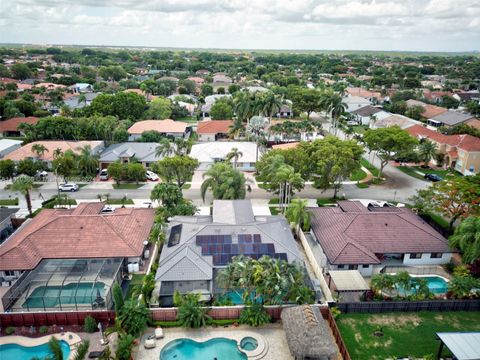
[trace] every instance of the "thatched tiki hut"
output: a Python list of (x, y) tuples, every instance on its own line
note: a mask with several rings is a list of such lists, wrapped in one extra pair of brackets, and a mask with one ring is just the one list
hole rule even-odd
[(291, 355), (297, 360), (330, 360), (337, 359), (338, 351), (335, 343), (327, 324), (323, 318), (319, 308), (313, 306), (306, 305), (282, 309), (281, 317)]

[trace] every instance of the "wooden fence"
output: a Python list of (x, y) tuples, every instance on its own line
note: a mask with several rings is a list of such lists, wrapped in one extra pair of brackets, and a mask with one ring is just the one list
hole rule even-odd
[(43, 326), (51, 326), (55, 325), (59, 326), (78, 325), (83, 326), (85, 317), (90, 316), (99, 322), (106, 324), (113, 324), (115, 317), (115, 311), (72, 311), (70, 312), (38, 312), (4, 313), (0, 314), (0, 327), (5, 328), (10, 326), (17, 327), (28, 327), (32, 326), (36, 327)]
[(342, 313), (374, 313), (397, 312), (437, 311), (441, 312), (450, 311), (480, 311), (480, 300), (436, 300), (431, 301), (389, 301), (369, 302), (339, 303), (335, 305)]

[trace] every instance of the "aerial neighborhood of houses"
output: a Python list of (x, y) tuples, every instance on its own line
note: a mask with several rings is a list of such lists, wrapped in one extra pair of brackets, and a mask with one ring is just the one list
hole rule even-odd
[(370, 54), (341, 54), (183, 51), (87, 48), (0, 47), (0, 359), (44, 358), (56, 349), (64, 359), (210, 359), (480, 359), (480, 61), (478, 56), (401, 56)]

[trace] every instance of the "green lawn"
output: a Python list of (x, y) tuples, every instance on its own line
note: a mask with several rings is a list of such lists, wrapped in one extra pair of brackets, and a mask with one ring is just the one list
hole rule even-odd
[(278, 205), (279, 203), (279, 199), (277, 198), (273, 198), (269, 200), (268, 204), (270, 205), (269, 208), (272, 216), (273, 215), (277, 215), (281, 212), (279, 211), (280, 209), (276, 206), (271, 206), (274, 205)]
[(14, 206), (18, 205), (19, 201), (18, 197), (11, 199), (1, 199), (0, 202), (0, 206)]
[[(37, 189), (46, 184), (44, 183), (34, 183), (33, 185), (33, 189)], [(7, 184), (4, 189), (6, 190), (10, 190), (12, 185), (13, 184)]]
[(186, 190), (191, 188), (191, 184), (187, 184), (189, 183), (185, 184), (182, 186), (182, 189)]
[(126, 205), (128, 204), (133, 205), (134, 203), (132, 199), (128, 198), (125, 200), (124, 200), (121, 198), (109, 198), (106, 204), (111, 205), (120, 205), (124, 204)]
[[(419, 166), (415, 166), (411, 167), (407, 166), (398, 166), (397, 168), (401, 171), (408, 175), (409, 175), (418, 179), (425, 180), (424, 175), (425, 174), (435, 174), (443, 178), (443, 179), (461, 176), (460, 174), (455, 171), (449, 170), (424, 169)], [(417, 173), (420, 172), (421, 174)]]
[(357, 187), (361, 189), (364, 189), (369, 187), (369, 185), (365, 183), (360, 183), (356, 184)]
[(135, 286), (137, 285), (141, 285), (143, 281), (144, 275), (145, 274), (133, 274), (132, 277), (132, 279), (127, 290), (127, 293), (125, 297), (125, 300), (129, 300), (131, 297)]
[(353, 131), (358, 134), (364, 134), (366, 130), (366, 127), (362, 125), (356, 125), (352, 126)]
[(325, 206), (329, 204), (335, 204), (340, 199), (326, 198), (320, 198), (316, 200), (318, 206), (321, 207)]
[(363, 170), (362, 169), (358, 169), (350, 176), (350, 180), (353, 181), (360, 181), (366, 178), (367, 177), (367, 173)]
[(379, 169), (377, 168), (367, 160), (362, 157), (360, 162), (362, 163), (360, 164), (371, 172), (373, 176), (377, 177), (379, 174)]
[[(434, 359), (438, 350), (439, 342), (436, 338), (435, 332), (479, 330), (480, 312), (414, 312), (408, 313), (362, 314), (342, 314), (336, 320), (345, 343), (352, 359), (363, 360), (408, 357), (420, 358), (427, 355)], [(381, 327), (384, 335), (380, 337), (372, 334)], [(444, 357), (448, 354), (448, 350), (444, 350)]]
[(127, 189), (125, 190), (133, 189), (137, 189), (144, 185), (145, 184), (139, 183), (140, 184), (132, 183), (121, 183), (119, 184), (114, 184), (113, 187), (115, 189)]

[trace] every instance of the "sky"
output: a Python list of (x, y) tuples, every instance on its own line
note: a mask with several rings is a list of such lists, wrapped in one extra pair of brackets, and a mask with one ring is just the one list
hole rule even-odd
[(261, 49), (366, 50), (449, 51), (469, 51), (480, 50), (480, 0), (256, 0), (13, 0), (0, 0), (0, 43), (61, 44), (196, 48)]

